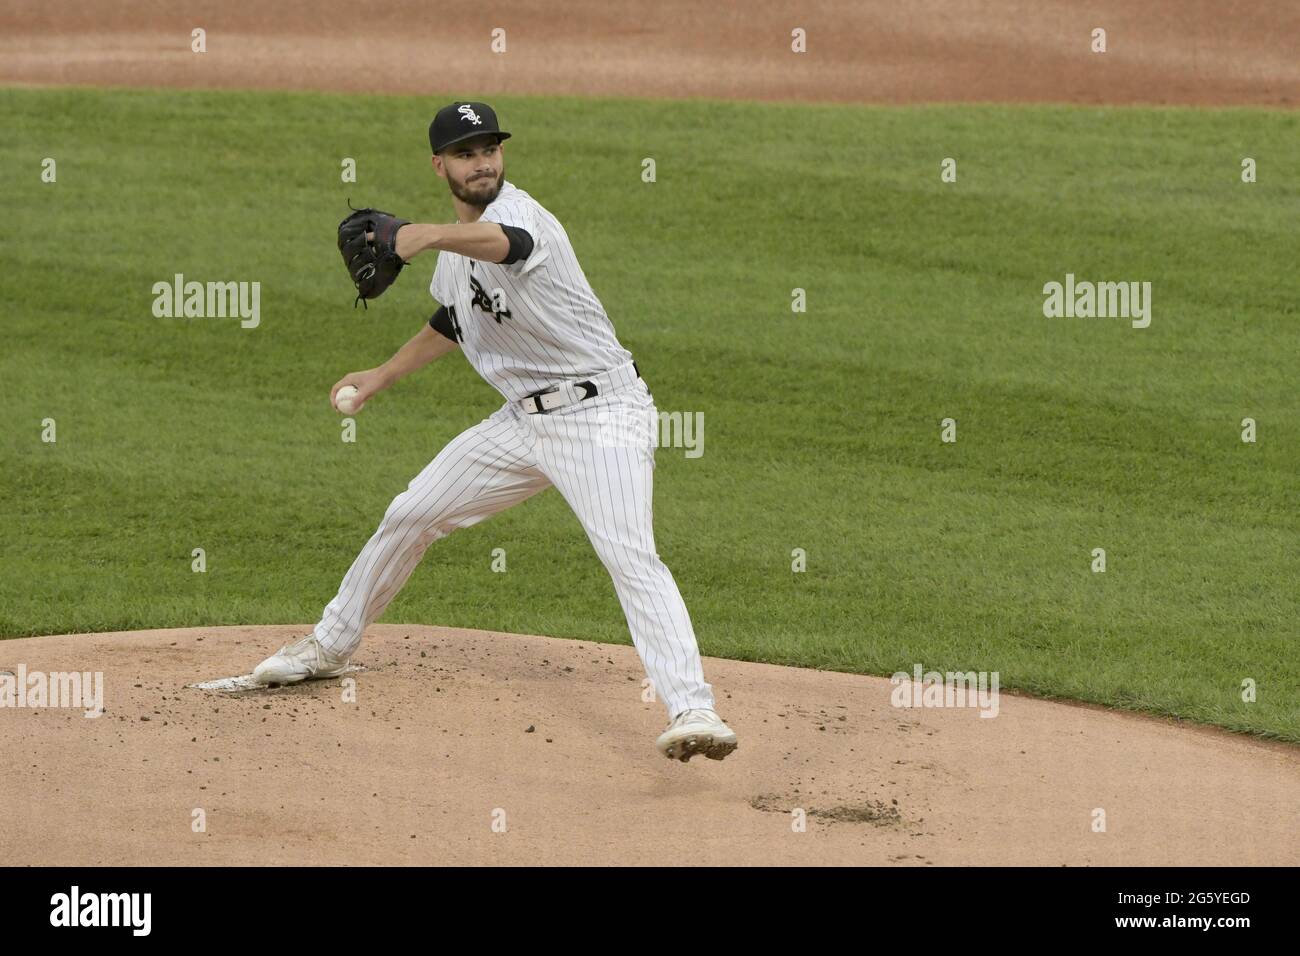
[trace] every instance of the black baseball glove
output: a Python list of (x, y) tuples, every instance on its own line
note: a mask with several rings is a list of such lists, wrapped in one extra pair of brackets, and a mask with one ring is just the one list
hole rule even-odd
[[(340, 223), (338, 230), (338, 246), (358, 294), (356, 302), (378, 297), (395, 281), (405, 263), (398, 255), (395, 249), (397, 230), (410, 222), (382, 211), (371, 208), (364, 208), (353, 212)], [(367, 238), (368, 233), (373, 234), (373, 238)]]

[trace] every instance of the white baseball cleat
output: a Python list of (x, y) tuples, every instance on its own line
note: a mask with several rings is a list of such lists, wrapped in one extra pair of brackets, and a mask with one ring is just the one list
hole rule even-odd
[(321, 679), (337, 676), (348, 667), (348, 658), (339, 657), (324, 650), (313, 635), (308, 635), (295, 642), (288, 644), (256, 666), (252, 673), (253, 681), (262, 684), (289, 684), (311, 679)]
[(737, 736), (712, 709), (698, 708), (685, 711), (675, 717), (667, 729), (657, 740), (657, 750), (666, 757), (686, 762), (694, 755), (701, 754), (710, 759), (722, 760), (739, 746)]

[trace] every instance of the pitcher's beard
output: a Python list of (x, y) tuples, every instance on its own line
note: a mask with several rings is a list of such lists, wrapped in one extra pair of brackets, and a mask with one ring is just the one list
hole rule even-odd
[[(484, 210), (499, 194), (504, 181), (505, 171), (503, 167), (498, 177), (493, 181), (483, 178), (462, 186), (449, 178), (450, 189), (455, 197), (468, 205)], [(485, 188), (484, 183), (490, 183), (490, 188)]]

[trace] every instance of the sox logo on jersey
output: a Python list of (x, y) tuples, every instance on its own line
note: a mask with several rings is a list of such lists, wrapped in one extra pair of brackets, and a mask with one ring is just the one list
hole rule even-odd
[(476, 277), (471, 274), (469, 279), (472, 291), (472, 305), (488, 313), (500, 324), (503, 317), (508, 318), (512, 315), (510, 310), (502, 306), (500, 301), (502, 297), (500, 289), (494, 290), (494, 294), (490, 296)]
[[(652, 520), (656, 403), (581, 269), (567, 234), (553, 214), (507, 180), (479, 220), (524, 228), (535, 241), (528, 259), (503, 265), (441, 251), (429, 290), (451, 315), (453, 334), (471, 365), (506, 401), (495, 413), (457, 436), (433, 458), (390, 505), (380, 525), (362, 549), (315, 629), (316, 641), (328, 652), (347, 657), (358, 647), (365, 627), (384, 612), (432, 543), (460, 528), (471, 526), (552, 486), (572, 509), (612, 579), (634, 643), (659, 698), (672, 716), (697, 708), (714, 708), (712, 688), (706, 683), (691, 619), (673, 576), (656, 552)], [(541, 412), (532, 396), (573, 393), (573, 402)], [(470, 121), (478, 120), (472, 108), (458, 110)], [(554, 580), (564, 581), (564, 568), (558, 568)]]

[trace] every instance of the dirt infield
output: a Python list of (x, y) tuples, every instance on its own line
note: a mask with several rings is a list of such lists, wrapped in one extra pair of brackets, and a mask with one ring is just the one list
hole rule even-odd
[[(1300, 34), (1300, 6), (1278, 3), (1224, 4), (1215, 0), (1094, 0), (1087, 5), (1061, 0), (857, 0), (735, 3), (570, 1), (560, 5), (539, 0), (466, 6), (453, 14), (418, 0), (395, 0), (361, 10), (340, 0), (198, 0), (180, 6), (168, 0), (144, 0), (115, 4), (110, 21), (100, 6), (76, 0), (20, 0), (0, 6), (0, 83), (282, 88), (485, 96), (500, 93), (663, 96), (892, 103), (950, 101), (1297, 105), (1300, 85), (1293, 39)], [(191, 53), (191, 29), (206, 30), (207, 52)], [(1091, 31), (1107, 30), (1107, 52), (1091, 52)], [(806, 53), (791, 52), (793, 29), (806, 30)], [(492, 50), (494, 29), (504, 30), (505, 52)]]
[[(371, 629), (359, 655), (354, 704), (340, 680), (230, 694), (187, 687), (195, 682), (246, 673), (263, 654), (306, 627), (233, 627), (31, 638), (0, 642), (0, 670), (103, 672), (105, 714), (94, 719), (69, 709), (0, 709), (7, 754), (23, 754), (0, 774), (0, 857), (12, 864), (761, 864), (1279, 864), (1300, 864), (1300, 750), (1133, 716), (1006, 695), (992, 720), (971, 709), (893, 708), (886, 679), (710, 659), (705, 669), (720, 694), (719, 709), (741, 736), (741, 748), (725, 762), (671, 763), (652, 749), (665, 718), (661, 704), (641, 701), (641, 667), (631, 647), (454, 629), (382, 625)], [(806, 811), (806, 833), (792, 828), (796, 807)], [(193, 830), (196, 809), (206, 813), (204, 833)], [(1092, 831), (1098, 809), (1105, 811), (1105, 832)]]

